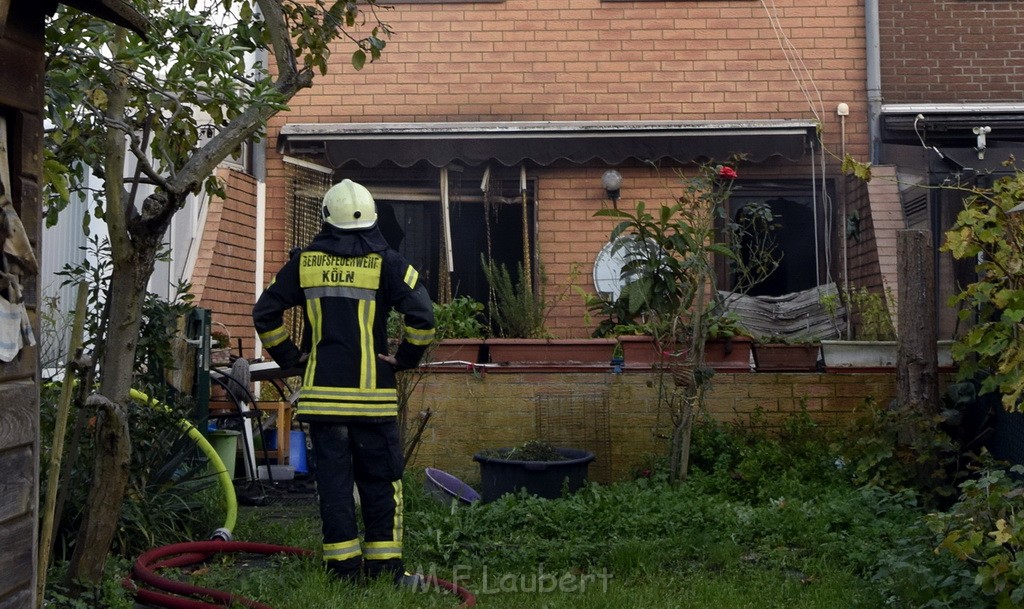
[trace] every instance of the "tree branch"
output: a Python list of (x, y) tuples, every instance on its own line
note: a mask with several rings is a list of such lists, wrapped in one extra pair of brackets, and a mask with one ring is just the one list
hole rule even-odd
[(170, 186), (167, 180), (156, 171), (142, 147), (142, 143), (139, 137), (133, 133), (129, 133), (130, 145), (130, 149), (137, 161), (137, 168), (143, 172), (149, 179), (160, 188), (165, 190), (169, 190)]
[[(135, 208), (127, 200), (123, 186), (125, 151), (125, 137), (130, 131), (124, 127), (128, 90), (127, 86), (128, 70), (124, 65), (117, 65), (111, 74), (111, 81), (107, 94), (108, 101), (104, 121), (108, 126), (103, 145), (104, 153), (103, 167), (105, 171), (106, 219), (111, 246), (111, 254), (115, 262), (126, 260), (131, 254), (126, 227), (128, 209)], [(125, 34), (123, 28), (117, 28), (112, 46), (116, 52), (124, 45)]]
[[(168, 191), (181, 194), (197, 191), (201, 183), (216, 167), (220, 162), (236, 149), (278, 110), (268, 104), (258, 108), (250, 105), (192, 156), (168, 182)], [(313, 78), (312, 71), (308, 69), (298, 70), (285, 16), (279, 3), (272, 0), (257, 0), (262, 11), (270, 37), (270, 46), (275, 57), (279, 74), (273, 87), (283, 103), (289, 100), (301, 89), (311, 86)]]
[(289, 27), (281, 3), (273, 0), (256, 0), (263, 15), (269, 38), (269, 45), (273, 52), (280, 80), (289, 78), (297, 73), (298, 69)]

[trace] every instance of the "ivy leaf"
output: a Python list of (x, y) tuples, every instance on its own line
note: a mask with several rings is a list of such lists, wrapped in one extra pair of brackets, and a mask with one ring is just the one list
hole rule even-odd
[(1001, 518), (995, 522), (996, 530), (988, 534), (994, 539), (996, 544), (1003, 545), (1013, 538), (1012, 530), (1009, 531), (1006, 520)]
[(856, 161), (852, 156), (846, 155), (843, 160), (841, 167), (842, 173), (849, 175), (853, 175), (857, 178), (866, 182), (871, 181), (871, 164)]

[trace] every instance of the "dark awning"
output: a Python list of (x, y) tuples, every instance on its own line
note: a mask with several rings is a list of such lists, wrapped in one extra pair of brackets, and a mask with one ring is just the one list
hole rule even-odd
[(974, 145), (977, 139), (975, 127), (990, 127), (985, 137), (989, 145), (994, 146), (1001, 142), (1024, 142), (1024, 104), (1002, 103), (983, 104), (885, 104), (881, 110), (883, 143), (937, 146)]
[(286, 124), (281, 130), (277, 147), (284, 153), (292, 155), (323, 154), (335, 168), (351, 161), (368, 168), (389, 161), (406, 168), (424, 160), (437, 168), (456, 162), (472, 165), (495, 161), (509, 167), (527, 161), (546, 166), (560, 160), (582, 164), (598, 159), (613, 165), (632, 159), (647, 161), (670, 159), (680, 162), (700, 160), (726, 160), (739, 153), (755, 163), (777, 155), (795, 161), (804, 155), (816, 134), (816, 125), (808, 121), (784, 120), (704, 121), (684, 122), (662, 121), (612, 122), (574, 121), (520, 122), (380, 123)]

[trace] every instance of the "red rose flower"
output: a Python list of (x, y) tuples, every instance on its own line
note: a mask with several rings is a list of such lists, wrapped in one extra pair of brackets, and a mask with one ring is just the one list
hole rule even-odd
[(737, 172), (732, 168), (727, 166), (723, 166), (719, 171), (719, 177), (725, 179), (733, 179), (737, 178)]

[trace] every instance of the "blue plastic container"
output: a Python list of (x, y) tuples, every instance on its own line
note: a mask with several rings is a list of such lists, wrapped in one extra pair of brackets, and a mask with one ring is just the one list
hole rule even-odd
[(307, 458), (307, 451), (305, 433), (300, 430), (295, 430), (290, 432), (289, 449), (289, 463), (293, 466), (296, 473), (308, 473)]

